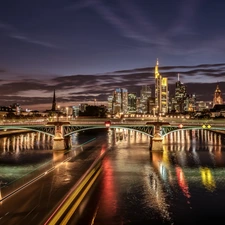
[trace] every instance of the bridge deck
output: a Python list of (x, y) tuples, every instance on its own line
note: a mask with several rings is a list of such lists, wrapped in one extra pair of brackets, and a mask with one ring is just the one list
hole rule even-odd
[[(35, 124), (27, 123), (29, 124), (23, 123), (13, 123), (9, 124), (9, 123), (0, 125), (0, 129), (5, 131), (10, 130), (24, 130), (40, 132), (53, 136), (55, 135), (56, 127), (58, 126), (62, 128), (62, 132), (64, 136), (72, 135), (70, 134), (84, 130), (93, 129), (106, 128), (104, 123), (99, 121), (87, 121), (80, 123), (77, 121), (73, 122), (69, 121), (54, 121), (56, 122), (41, 123)], [(129, 122), (125, 121), (126, 122), (112, 122), (110, 128), (116, 128), (133, 130), (141, 132), (153, 137), (155, 131), (155, 127), (160, 126), (160, 133), (162, 137), (172, 132), (176, 132), (178, 130), (185, 130), (208, 129), (202, 126), (202, 121), (200, 125), (198, 120), (196, 124), (190, 123), (185, 123), (181, 129), (177, 124), (170, 124), (167, 122), (162, 122), (150, 121), (146, 123), (145, 121), (133, 121)], [(207, 130), (218, 131), (222, 133), (225, 133), (225, 127), (224, 123), (219, 124), (217, 123), (213, 125)]]

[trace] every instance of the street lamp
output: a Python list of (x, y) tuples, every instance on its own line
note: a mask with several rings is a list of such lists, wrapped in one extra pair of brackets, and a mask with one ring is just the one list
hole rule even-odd
[(159, 122), (159, 106), (157, 104), (157, 122)]
[(155, 110), (156, 110), (154, 106), (153, 111), (153, 117), (155, 117)]
[(59, 117), (60, 109), (60, 105), (58, 105), (57, 108), (58, 108), (57, 113), (57, 122), (59, 122)]
[(66, 107), (66, 112), (67, 122), (68, 120), (68, 107)]

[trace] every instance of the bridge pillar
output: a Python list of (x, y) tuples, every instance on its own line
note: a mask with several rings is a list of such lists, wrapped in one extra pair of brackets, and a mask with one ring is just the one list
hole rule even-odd
[(65, 148), (65, 144), (63, 135), (63, 131), (62, 126), (58, 125), (56, 126), (55, 127), (55, 135), (53, 141), (53, 150), (64, 150)]
[(64, 150), (65, 148), (65, 144), (64, 139), (62, 135), (63, 134), (57, 133), (56, 133), (54, 138), (53, 141), (53, 150)]
[(49, 122), (46, 124), (50, 125), (54, 125), (55, 127), (55, 134), (53, 140), (53, 150), (62, 150), (69, 149), (71, 146), (71, 140), (69, 136), (68, 137), (66, 136), (65, 138), (63, 130), (63, 125), (67, 125), (71, 123), (67, 121), (58, 121), (56, 122), (52, 121), (54, 122)]
[(155, 151), (162, 151), (163, 149), (163, 139), (160, 134), (160, 131), (161, 127), (158, 123), (155, 127), (154, 131), (154, 135), (152, 139), (151, 140), (150, 146), (150, 150)]
[(155, 134), (153, 138), (151, 139), (150, 150), (155, 151), (155, 150), (158, 151), (162, 151), (163, 149), (163, 143), (162, 145), (163, 139), (160, 134)]

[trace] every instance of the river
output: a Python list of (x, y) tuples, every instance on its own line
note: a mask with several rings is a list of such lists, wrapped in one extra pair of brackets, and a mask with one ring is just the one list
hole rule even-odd
[[(218, 221), (223, 220), (225, 216), (224, 212), (225, 208), (225, 140), (222, 135), (206, 131), (181, 131), (171, 134), (165, 139), (163, 152), (149, 151), (149, 137), (138, 132), (116, 131), (109, 129), (106, 135), (106, 144), (110, 150), (103, 161), (103, 169), (98, 181), (72, 218), (69, 224), (84, 225), (113, 225), (128, 224), (132, 225), (139, 224), (169, 224), (173, 225), (188, 224), (200, 224), (209, 223), (218, 224)], [(43, 137), (38, 138), (36, 133), (30, 144), (26, 143), (28, 133), (23, 135), (27, 137), (21, 142), (22, 138), (17, 136), (11, 137), (8, 140), (0, 138), (1, 154), (0, 153), (1, 167), (0, 176), (2, 183), (12, 182), (13, 179), (17, 179), (29, 171), (52, 159), (51, 141)], [(84, 132), (73, 137), (73, 147), (95, 137), (95, 133)]]
[(225, 188), (225, 145), (224, 137), (208, 131), (179, 131), (168, 136), (165, 141), (163, 152), (150, 152), (147, 147), (150, 139), (143, 135), (135, 133), (129, 137), (125, 132), (122, 138), (115, 137), (115, 147), (105, 158), (103, 164), (103, 171), (101, 179), (81, 206), (79, 211), (72, 218), (70, 224), (85, 225), (83, 224), (111, 225), (130, 224), (128, 225), (166, 224), (175, 225), (189, 224), (193, 225), (210, 223), (217, 224), (225, 219)]

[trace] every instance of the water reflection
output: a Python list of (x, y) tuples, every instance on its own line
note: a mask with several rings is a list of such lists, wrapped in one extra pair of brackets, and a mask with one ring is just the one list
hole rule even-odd
[(145, 204), (149, 206), (147, 207), (153, 210), (153, 209), (158, 212), (163, 219), (164, 220), (171, 220), (169, 209), (169, 206), (166, 200), (167, 196), (166, 197), (167, 193), (165, 193), (163, 183), (159, 176), (158, 175), (151, 167), (145, 167), (146, 171), (146, 173), (149, 175), (145, 177), (144, 193), (145, 191), (146, 200)]
[(217, 154), (217, 151), (212, 152), (210, 151), (196, 151), (192, 152), (186, 151), (187, 152), (171, 151), (166, 150), (162, 152), (152, 152), (151, 160), (152, 164), (163, 181), (169, 181), (170, 185), (174, 185), (174, 180), (182, 190), (184, 194), (187, 198), (190, 198), (190, 194), (188, 184), (193, 183), (200, 182), (206, 189), (213, 192), (216, 188), (216, 179), (223, 180), (225, 183), (225, 169), (224, 171), (225, 163), (225, 159), (224, 161), (225, 154)]
[[(104, 212), (107, 212), (109, 218), (104, 215), (100, 215), (96, 220), (98, 223), (103, 218), (112, 220), (109, 224), (113, 224), (114, 218), (121, 223), (128, 221), (135, 221), (138, 214), (138, 220), (140, 224), (201, 224), (205, 217), (212, 218), (216, 218), (215, 215), (223, 217), (224, 203), (220, 201), (225, 197), (224, 189), (225, 181), (225, 142), (224, 135), (208, 130), (180, 130), (166, 136), (163, 142), (163, 151), (148, 151), (146, 148), (150, 142), (150, 138), (146, 135), (133, 131), (117, 129), (114, 135), (111, 130), (109, 136), (118, 148), (114, 152), (112, 159), (106, 163), (111, 165), (110, 170), (106, 167), (106, 173), (105, 183), (110, 182), (112, 188), (107, 191), (107, 185), (103, 187), (102, 199), (107, 199), (107, 195), (110, 196), (110, 201), (115, 203), (116, 212), (110, 211), (112, 207), (108, 206), (105, 202), (101, 202), (103, 207), (99, 211), (104, 207)], [(130, 210), (135, 213), (126, 213)], [(126, 202), (121, 202), (122, 197)], [(110, 172), (110, 177), (106, 174)], [(123, 218), (121, 222), (119, 218)]]
[[(220, 199), (224, 198), (225, 194), (223, 193), (225, 181), (225, 160), (224, 137), (211, 131), (202, 130), (184, 131), (180, 130), (176, 133), (172, 133), (165, 137), (163, 145), (163, 151), (148, 151), (148, 145), (151, 139), (147, 136), (138, 132), (124, 129), (113, 130), (109, 129), (107, 141), (109, 146), (115, 146), (104, 161), (103, 166), (104, 173), (103, 186), (100, 190), (103, 197), (98, 199), (99, 205), (97, 216), (101, 215), (103, 217), (97, 221), (106, 221), (111, 225), (116, 220), (121, 222), (116, 224), (128, 224), (132, 219), (139, 221), (138, 224), (146, 224), (141, 221), (157, 220), (158, 222), (148, 224), (166, 224), (159, 220), (169, 221), (173, 224), (171, 221), (177, 221), (176, 215), (181, 220), (194, 225), (192, 215), (197, 215), (206, 210), (207, 212), (213, 209), (218, 212), (225, 207), (217, 204), (225, 204)], [(31, 152), (37, 152), (41, 155), (45, 150), (36, 151), (36, 148), (47, 142), (47, 137), (39, 139), (39, 146), (36, 137), (24, 138), (22, 142), (20, 137), (4, 142), (4, 150), (2, 150), (3, 143), (1, 146), (1, 153), (8, 152), (26, 152), (26, 156)], [(51, 159), (55, 162), (61, 161), (65, 157), (63, 153), (52, 153), (52, 151), (48, 151)], [(68, 173), (65, 182), (70, 179), (70, 174)], [(29, 138), (30, 144), (24, 144)], [(7, 170), (1, 165), (1, 171)], [(103, 145), (101, 152), (106, 151)], [(7, 154), (4, 154), (2, 158), (6, 159)], [(72, 136), (72, 140), (75, 142), (76, 138)], [(12, 172), (18, 172), (18, 167)], [(32, 151), (25, 151), (30, 147)], [(34, 155), (26, 161), (32, 160)], [(34, 165), (33, 160), (30, 165)], [(173, 223), (175, 224), (183, 224), (185, 223)], [(12, 168), (7, 167), (8, 171)]]
[(215, 190), (216, 186), (215, 182), (211, 169), (206, 167), (207, 168), (200, 168), (200, 171), (202, 180), (202, 184), (204, 185), (206, 189), (213, 192)]
[[(0, 168), (0, 185), (5, 195), (10, 191), (15, 189), (19, 187), (48, 169), (49, 169), (65, 160), (70, 157), (73, 157), (81, 151), (80, 148), (70, 152), (65, 153), (65, 151), (52, 151), (52, 145), (53, 139), (51, 136), (41, 133), (31, 132), (27, 133), (16, 134), (0, 137), (0, 157), (1, 161)], [(72, 141), (72, 145), (76, 145), (78, 142), (76, 133), (71, 137)], [(67, 162), (63, 165), (67, 166)]]
[[(201, 130), (203, 131), (179, 132), (181, 134), (172, 134), (167, 137), (165, 143), (164, 148), (162, 152), (151, 152), (151, 160), (152, 164), (159, 174), (162, 180), (166, 180), (169, 181), (171, 186), (178, 185), (188, 200), (191, 196), (190, 190), (190, 186), (197, 183), (202, 184), (202, 188), (212, 192), (216, 191), (216, 184), (221, 182), (225, 183), (225, 155), (222, 151), (224, 148), (224, 138), (221, 134), (217, 134), (210, 131)], [(176, 143), (184, 142), (184, 146), (181, 146)], [(172, 144), (168, 145), (170, 141), (174, 141), (173, 146)], [(188, 141), (191, 145), (187, 145)], [(183, 132), (186, 135), (182, 135)]]
[[(169, 148), (172, 150), (177, 150), (181, 151), (184, 150), (193, 150), (200, 147), (200, 149), (209, 148), (212, 150), (216, 149), (217, 150), (222, 148), (220, 147), (224, 144), (225, 140), (223, 135), (210, 130), (178, 130), (165, 136), (163, 143), (164, 143), (164, 146), (167, 150)], [(167, 145), (168, 148), (166, 148)]]
[(181, 167), (177, 166), (176, 168), (175, 166), (177, 180), (178, 182), (178, 184), (182, 191), (185, 197), (186, 196), (188, 198), (192, 197), (191, 196), (189, 190), (188, 184), (184, 173)]
[(31, 133), (24, 133), (12, 135), (10, 135), (3, 137), (0, 138), (0, 153), (17, 153), (20, 151), (26, 150), (41, 149), (52, 149), (52, 137), (48, 135), (41, 133), (33, 132), (29, 132)]

